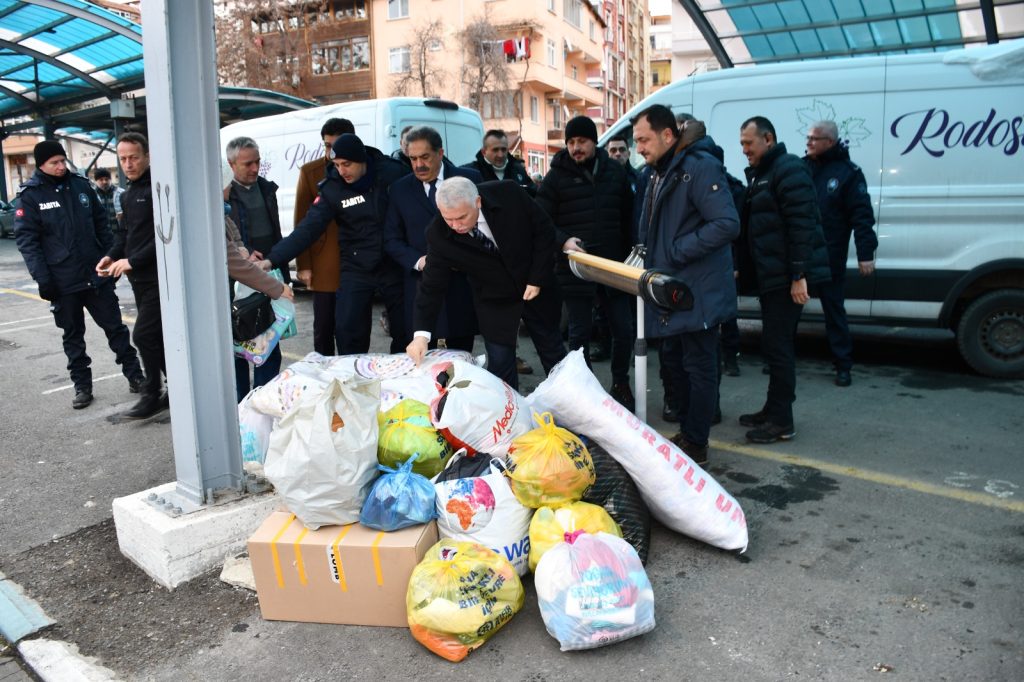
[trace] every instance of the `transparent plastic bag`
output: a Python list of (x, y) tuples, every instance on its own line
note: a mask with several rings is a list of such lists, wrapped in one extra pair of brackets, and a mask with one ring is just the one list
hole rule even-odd
[(529, 569), (534, 572), (545, 551), (564, 541), (565, 533), (580, 531), (591, 533), (605, 532), (618, 537), (622, 536), (619, 526), (602, 507), (583, 502), (576, 502), (556, 508), (542, 507), (535, 512), (529, 528), (530, 547), (529, 556)]
[(413, 471), (414, 463), (418, 457), (415, 453), (396, 470), (379, 464), (377, 469), (385, 473), (376, 480), (362, 508), (359, 519), (361, 524), (375, 529), (389, 532), (415, 525), (425, 524), (435, 517), (435, 492), (433, 484), (425, 477)]
[(522, 608), (525, 597), (523, 586), (515, 570), (508, 561), (491, 550), (476, 543), (444, 539), (432, 547), (413, 571), (408, 586), (406, 602), (409, 626), (414, 638), (437, 655), (454, 662), (460, 661), (490, 638)]
[(556, 425), (550, 412), (532, 416), (538, 427), (514, 439), (508, 451), (509, 478), (512, 489), (518, 500), (527, 507), (557, 506), (579, 500), (596, 481), (595, 470), (590, 454), (581, 440), (569, 431)]
[(634, 548), (620, 538), (605, 533), (589, 534), (578, 531), (565, 534), (565, 540), (546, 552), (537, 567), (534, 580), (541, 614), (548, 632), (559, 641), (562, 651), (589, 649), (611, 644), (649, 632), (655, 627), (653, 591), (648, 577)]

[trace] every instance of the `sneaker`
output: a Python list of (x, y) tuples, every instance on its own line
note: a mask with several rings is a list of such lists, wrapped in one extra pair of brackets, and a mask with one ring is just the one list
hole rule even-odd
[(72, 404), (73, 409), (83, 409), (93, 402), (93, 395), (90, 389), (81, 389), (76, 391)]
[(662, 420), (671, 423), (677, 423), (679, 420), (678, 409), (667, 400), (663, 402)]
[(137, 394), (141, 392), (141, 390), (145, 383), (145, 379), (144, 376), (141, 376), (136, 379), (129, 380), (129, 392), (133, 394)]
[(740, 370), (738, 364), (738, 356), (732, 355), (724, 359), (723, 368), (724, 374), (731, 377), (735, 377), (740, 376)]
[(755, 413), (741, 415), (738, 420), (740, 425), (747, 427), (758, 427), (764, 425), (767, 421), (767, 417), (763, 409)]
[(529, 375), (533, 374), (533, 369), (523, 358), (516, 356), (516, 370), (518, 374)]
[(852, 382), (851, 372), (848, 370), (841, 369), (836, 371), (835, 381), (835, 385), (841, 387), (849, 387)]
[(669, 439), (697, 464), (703, 466), (707, 464), (708, 460), (708, 445), (700, 446), (688, 441), (682, 433), (677, 433)]
[(628, 383), (614, 383), (609, 392), (610, 396), (632, 413), (635, 409), (635, 400)]
[(125, 419), (146, 419), (156, 414), (166, 408), (166, 402), (160, 395), (154, 396), (144, 396), (134, 405), (128, 410), (120, 415)]
[(750, 442), (762, 444), (767, 444), (782, 440), (790, 440), (795, 437), (795, 428), (791, 425), (781, 426), (766, 421), (763, 425), (747, 432), (746, 437)]

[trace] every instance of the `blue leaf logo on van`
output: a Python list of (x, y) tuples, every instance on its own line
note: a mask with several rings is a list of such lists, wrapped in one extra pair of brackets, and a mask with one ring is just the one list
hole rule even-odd
[(815, 98), (810, 106), (796, 109), (796, 115), (802, 126), (797, 130), (801, 136), (807, 135), (814, 124), (820, 121), (834, 121), (838, 127), (840, 140), (846, 141), (849, 148), (860, 147), (862, 142), (872, 135), (871, 131), (866, 127), (864, 118), (854, 116), (843, 118), (836, 111), (833, 105), (826, 101)]

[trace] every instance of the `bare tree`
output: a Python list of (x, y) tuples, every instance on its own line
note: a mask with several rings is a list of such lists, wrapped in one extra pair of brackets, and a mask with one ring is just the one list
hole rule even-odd
[(461, 80), (465, 88), (465, 106), (481, 111), (485, 95), (495, 93), (507, 93), (519, 85), (511, 83), (511, 72), (502, 45), (501, 34), (498, 28), (485, 17), (479, 17), (468, 24), (459, 34), (464, 48), (465, 58), (461, 73)]
[(431, 53), (443, 48), (444, 22), (438, 18), (431, 21), (422, 23), (410, 34), (409, 51), (409, 70), (394, 76), (391, 88), (392, 94), (396, 96), (413, 96), (434, 97), (439, 96), (439, 89), (444, 83), (448, 74), (444, 69), (437, 65), (438, 60), (432, 59)]
[(218, 76), (223, 83), (271, 89), (307, 98), (305, 83), (311, 67), (311, 58), (306, 18), (309, 13), (327, 13), (324, 0), (237, 0), (216, 18)]

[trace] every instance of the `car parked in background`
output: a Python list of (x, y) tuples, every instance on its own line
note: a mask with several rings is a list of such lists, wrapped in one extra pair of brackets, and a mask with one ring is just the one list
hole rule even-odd
[(0, 238), (4, 238), (13, 237), (14, 233), (14, 221), (16, 208), (17, 198), (15, 198), (14, 202), (10, 203), (0, 200)]

